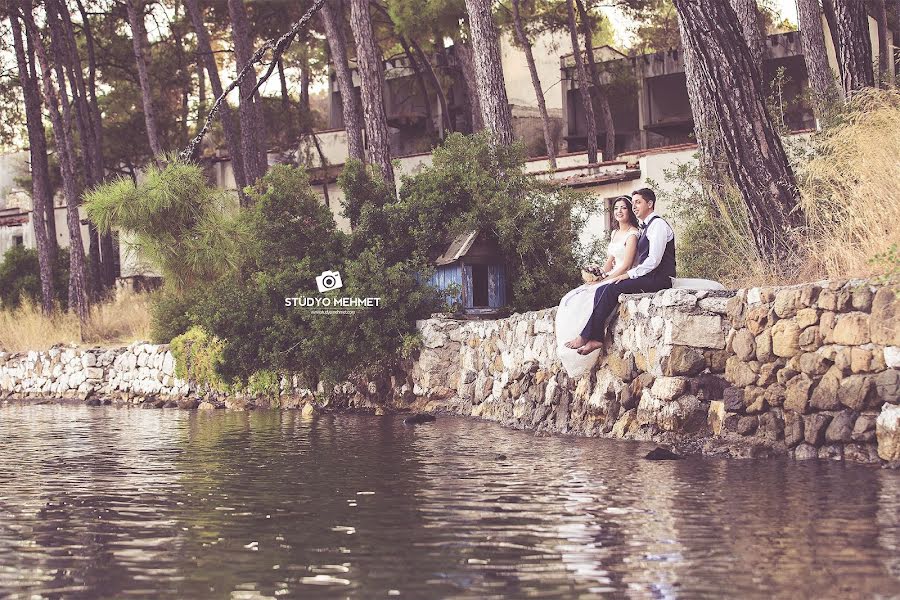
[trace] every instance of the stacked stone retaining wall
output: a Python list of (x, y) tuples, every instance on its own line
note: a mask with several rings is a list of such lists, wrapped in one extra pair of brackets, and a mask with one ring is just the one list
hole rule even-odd
[(310, 412), (324, 407), (452, 412), (534, 431), (667, 442), (684, 450), (745, 456), (787, 454), (797, 459), (820, 458), (875, 463), (900, 460), (900, 326), (895, 290), (858, 281), (722, 292), (675, 290), (624, 297), (602, 354), (590, 373), (575, 381), (566, 374), (559, 361), (554, 331), (555, 307), (489, 321), (462, 321), (439, 316), (417, 323), (424, 342), (419, 354), (403, 371), (372, 381), (341, 384), (327, 391), (304, 389), (295, 377), (282, 377), (278, 395), (224, 394), (176, 377), (173, 355), (166, 346), (137, 343), (124, 348), (61, 348), (13, 355), (0, 353), (0, 398), (43, 400), (65, 398), (94, 403), (128, 403), (146, 407), (217, 408), (243, 409), (259, 407), (303, 408)]

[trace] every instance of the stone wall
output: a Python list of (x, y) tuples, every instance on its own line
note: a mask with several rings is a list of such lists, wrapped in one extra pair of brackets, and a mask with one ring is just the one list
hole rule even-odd
[(92, 403), (128, 403), (157, 408), (166, 406), (243, 409), (259, 407), (303, 408), (310, 411), (326, 407), (447, 412), (487, 419), (533, 431), (659, 441), (689, 452), (724, 453), (736, 456), (787, 454), (797, 459), (822, 458), (874, 463), (900, 460), (900, 334), (895, 291), (858, 282), (719, 292), (676, 290), (624, 297), (603, 354), (591, 372), (576, 381), (568, 377), (558, 360), (554, 332), (555, 308), (521, 314), (494, 321), (463, 321), (440, 317), (418, 322), (424, 346), (403, 371), (372, 381), (349, 383), (314, 391), (299, 386), (296, 378), (283, 376), (278, 395), (223, 394), (175, 377), (174, 360), (167, 347), (140, 343), (117, 349), (60, 348), (12, 355), (0, 353), (0, 398), (27, 399), (69, 398)]

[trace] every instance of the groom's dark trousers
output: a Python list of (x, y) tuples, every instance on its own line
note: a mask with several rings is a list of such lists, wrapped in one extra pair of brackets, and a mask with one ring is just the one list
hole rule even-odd
[(604, 332), (607, 319), (618, 306), (620, 294), (627, 294), (658, 291), (672, 287), (671, 277), (655, 271), (643, 276), (632, 279), (627, 279), (599, 287), (595, 294), (594, 309), (592, 314), (581, 334), (582, 338), (592, 340), (603, 340)]

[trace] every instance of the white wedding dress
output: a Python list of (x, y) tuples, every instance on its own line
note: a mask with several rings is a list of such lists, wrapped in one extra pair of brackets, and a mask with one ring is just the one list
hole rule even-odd
[[(598, 288), (606, 284), (597, 282), (583, 285), (570, 291), (562, 298), (556, 314), (555, 325), (558, 357), (570, 377), (577, 379), (590, 370), (597, 360), (598, 349), (586, 355), (579, 354), (576, 349), (566, 348), (565, 343), (580, 335), (593, 311), (595, 294)], [(627, 239), (632, 235), (639, 237), (639, 232), (631, 232), (616, 242), (613, 238), (617, 232), (613, 231), (606, 253), (614, 259), (614, 268), (624, 262)], [(673, 288), (720, 290), (725, 288), (717, 282), (704, 279), (673, 278)]]

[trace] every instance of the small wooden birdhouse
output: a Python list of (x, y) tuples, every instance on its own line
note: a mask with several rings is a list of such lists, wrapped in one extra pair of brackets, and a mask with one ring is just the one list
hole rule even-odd
[(457, 236), (451, 241), (444, 252), (435, 262), (436, 270), (430, 281), (431, 285), (443, 291), (454, 284), (459, 286), (460, 292), (456, 299), (465, 314), (476, 316), (494, 316), (507, 304), (507, 289), (506, 268), (498, 245), (492, 236), (473, 230)]

